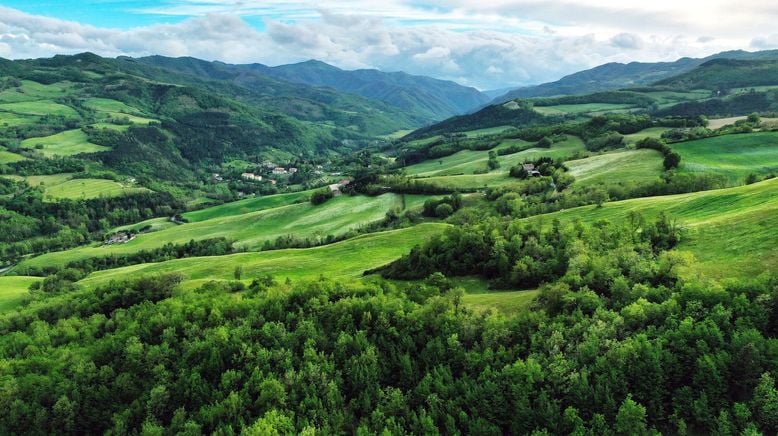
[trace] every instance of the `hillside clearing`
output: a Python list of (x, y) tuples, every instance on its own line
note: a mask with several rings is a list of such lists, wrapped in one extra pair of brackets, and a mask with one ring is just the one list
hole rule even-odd
[(686, 172), (700, 172), (708, 174), (718, 174), (725, 177), (732, 184), (742, 183), (749, 174), (764, 175), (778, 172), (778, 132), (755, 132), (757, 133), (727, 135), (686, 142), (671, 144), (672, 148), (682, 156), (680, 170)]
[(233, 280), (236, 265), (242, 266), (244, 280), (248, 283), (253, 278), (268, 274), (282, 280), (286, 278), (310, 280), (323, 276), (330, 278), (358, 279), (364, 271), (382, 266), (405, 254), (414, 246), (440, 233), (449, 226), (443, 224), (425, 223), (414, 227), (365, 235), (330, 245), (306, 249), (292, 249), (245, 253), (223, 256), (181, 259), (159, 263), (138, 265), (93, 273), (80, 283), (87, 286), (93, 286), (113, 280), (141, 274), (175, 272), (183, 274), (192, 287), (209, 280)]
[(638, 212), (650, 220), (664, 212), (672, 219), (676, 219), (688, 230), (677, 250), (693, 254), (697, 261), (687, 267), (690, 274), (702, 274), (712, 278), (745, 277), (756, 275), (764, 271), (775, 271), (778, 266), (778, 240), (775, 236), (775, 230), (778, 226), (778, 179), (771, 179), (760, 183), (732, 188), (675, 195), (634, 199), (608, 203), (602, 207), (588, 206), (527, 218), (526, 221), (548, 223), (557, 218), (566, 221), (579, 220), (590, 223), (603, 219), (619, 222), (626, 220), (630, 212)]
[(308, 202), (273, 208), (239, 215), (220, 217), (163, 229), (149, 234), (142, 234), (125, 244), (105, 246), (99, 245), (81, 247), (59, 252), (49, 253), (23, 261), (19, 266), (42, 267), (48, 265), (63, 265), (70, 261), (113, 254), (121, 255), (161, 247), (167, 243), (180, 244), (195, 240), (223, 237), (236, 241), (236, 246), (252, 250), (259, 249), (265, 241), (272, 241), (281, 236), (293, 235), (300, 238), (322, 238), (328, 235), (341, 235), (362, 225), (382, 219), (388, 210), (402, 207), (402, 196), (394, 194), (385, 194), (377, 197), (346, 196), (337, 197), (320, 206), (315, 206)]
[(623, 181), (632, 182), (640, 182), (656, 180), (663, 172), (662, 155), (654, 150), (629, 150), (609, 153), (594, 156), (583, 159), (568, 161), (564, 163), (576, 180), (576, 184), (586, 184), (584, 185), (618, 183)]
[(92, 153), (110, 150), (110, 148), (95, 144), (89, 142), (88, 138), (86, 133), (79, 129), (75, 129), (62, 132), (51, 136), (26, 139), (20, 144), (24, 148), (35, 149), (41, 152), (45, 157), (60, 156), (69, 156), (84, 153)]
[(21, 304), (29, 293), (28, 289), (33, 283), (41, 281), (43, 278), (36, 277), (14, 276), (0, 276), (0, 314), (4, 313), (15, 308)]

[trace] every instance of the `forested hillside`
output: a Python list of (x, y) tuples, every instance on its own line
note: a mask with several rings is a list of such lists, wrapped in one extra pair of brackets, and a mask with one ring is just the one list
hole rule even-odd
[[(0, 410), (0, 434), (279, 435), (283, 434), (678, 435), (772, 435), (778, 427), (778, 77), (775, 61), (714, 60), (665, 81), (623, 90), (511, 100), (407, 133), (387, 131), (420, 122), (469, 99), (453, 91), (446, 103), (433, 97), (449, 86), (433, 82), (428, 96), (414, 91), (423, 79), (368, 71), (345, 72), (316, 61), (277, 69), (289, 77), (280, 80), (261, 65), (231, 65), (188, 58), (107, 59), (84, 54), (25, 61), (0, 61)], [(388, 94), (375, 94), (368, 83), (382, 83)], [(644, 68), (644, 79), (658, 72)]]
[(548, 97), (563, 95), (579, 95), (649, 85), (687, 72), (709, 61), (718, 59), (753, 60), (770, 59), (774, 60), (778, 58), (778, 52), (770, 50), (756, 52), (738, 51), (727, 51), (703, 58), (682, 58), (673, 62), (667, 62), (647, 63), (643, 62), (617, 63), (609, 63), (588, 70), (580, 71), (564, 77), (557, 81), (515, 89), (495, 98), (492, 103), (497, 104), (519, 98)]

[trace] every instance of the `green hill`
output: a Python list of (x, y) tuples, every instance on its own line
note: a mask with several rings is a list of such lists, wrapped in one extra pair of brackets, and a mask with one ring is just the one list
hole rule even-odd
[(191, 288), (210, 280), (232, 280), (236, 264), (240, 265), (246, 277), (258, 277), (264, 275), (270, 275), (280, 279), (286, 278), (312, 280), (320, 276), (343, 279), (355, 279), (361, 277), (363, 272), (385, 265), (407, 252), (414, 246), (421, 243), (442, 232), (448, 226), (443, 224), (423, 224), (410, 228), (369, 234), (326, 246), (304, 249), (278, 250), (255, 253), (243, 253), (225, 256), (183, 259), (153, 264), (144, 264), (93, 273), (80, 283), (86, 286), (97, 286), (112, 280), (119, 280), (142, 274), (158, 274), (172, 272), (184, 274)]
[(344, 196), (335, 198), (322, 205), (315, 206), (308, 202), (283, 206), (234, 215), (219, 206), (199, 213), (200, 217), (212, 216), (210, 218), (140, 235), (125, 244), (106, 246), (99, 244), (44, 254), (21, 262), (17, 269), (64, 265), (71, 261), (114, 254), (122, 255), (161, 247), (167, 243), (181, 244), (196, 240), (224, 237), (234, 241), (238, 247), (255, 250), (261, 248), (263, 243), (283, 236), (292, 235), (304, 238), (323, 238), (330, 234), (339, 236), (362, 225), (381, 220), (390, 209), (402, 209), (403, 200), (401, 195), (387, 194), (378, 197)]
[(688, 267), (690, 273), (716, 278), (737, 277), (747, 277), (778, 269), (778, 240), (773, 236), (778, 225), (778, 178), (746, 186), (685, 194), (635, 199), (608, 203), (602, 207), (588, 206), (530, 218), (529, 221), (549, 223), (554, 219), (567, 220), (580, 220), (591, 223), (601, 219), (625, 221), (631, 211), (639, 213), (652, 220), (662, 211), (689, 230), (677, 249), (693, 254), (695, 259)]

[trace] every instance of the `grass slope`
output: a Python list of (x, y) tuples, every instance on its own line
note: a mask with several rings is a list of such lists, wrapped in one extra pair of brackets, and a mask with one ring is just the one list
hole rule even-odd
[(576, 180), (576, 184), (601, 184), (616, 183), (620, 181), (631, 181), (635, 182), (655, 180), (663, 171), (663, 159), (660, 153), (654, 150), (643, 149), (639, 150), (620, 151), (593, 156), (583, 159), (568, 161), (565, 164)]
[(15, 153), (7, 151), (8, 150), (0, 146), (0, 164), (6, 164), (21, 161), (27, 159), (25, 157)]
[(363, 272), (386, 264), (406, 253), (414, 246), (425, 241), (444, 230), (448, 225), (433, 223), (427, 223), (409, 228), (365, 235), (338, 243), (309, 249), (293, 249), (245, 253), (223, 256), (182, 259), (152, 264), (146, 264), (93, 273), (81, 282), (85, 286), (93, 286), (110, 281), (140, 274), (175, 272), (183, 274), (191, 287), (208, 280), (231, 280), (236, 266), (240, 265), (243, 270), (243, 278), (247, 283), (252, 278), (268, 274), (281, 279), (314, 279), (320, 276), (343, 279), (359, 278)]
[(727, 135), (674, 144), (670, 146), (682, 156), (680, 171), (710, 173), (723, 175), (732, 183), (742, 182), (748, 174), (753, 173), (761, 175), (778, 172), (778, 132), (756, 132), (758, 133)]
[(32, 138), (22, 141), (21, 147), (34, 149), (39, 145), (43, 147), (40, 151), (47, 157), (56, 156), (69, 156), (84, 153), (90, 153), (110, 150), (110, 148), (95, 144), (89, 142), (86, 133), (79, 129), (75, 129), (62, 132), (46, 137)]
[(293, 235), (300, 237), (325, 236), (329, 234), (339, 235), (364, 224), (382, 219), (389, 209), (402, 207), (402, 197), (395, 194), (387, 194), (377, 197), (359, 197), (343, 196), (335, 198), (322, 205), (314, 206), (307, 202), (232, 216), (223, 217), (171, 227), (148, 234), (142, 234), (126, 244), (107, 246), (96, 245), (49, 253), (23, 261), (20, 265), (42, 267), (48, 265), (63, 265), (70, 261), (113, 254), (124, 254), (133, 253), (141, 250), (157, 248), (167, 243), (181, 244), (191, 241), (219, 237), (225, 237), (236, 241), (237, 245), (249, 249), (259, 249), (264, 241), (275, 240), (278, 236)]
[[(478, 151), (464, 150), (442, 158), (429, 160), (412, 165), (405, 168), (407, 174), (417, 176), (438, 176), (472, 174), (476, 171), (487, 169), (488, 151)], [(585, 149), (582, 141), (578, 137), (569, 136), (567, 140), (555, 144), (550, 148), (531, 148), (515, 153), (498, 157), (501, 167), (491, 173), (507, 173), (510, 167), (528, 160), (532, 160), (545, 156), (555, 158), (567, 157)], [(510, 140), (510, 145), (522, 144), (529, 145), (529, 143), (517, 140)], [(495, 149), (504, 148), (506, 144), (501, 144)]]
[(28, 289), (31, 284), (43, 280), (38, 277), (12, 276), (0, 276), (0, 313), (6, 312), (15, 308), (23, 302), (24, 298), (28, 293)]
[(183, 214), (184, 218), (191, 222), (198, 222), (216, 218), (220, 218), (245, 214), (247, 213), (289, 205), (306, 200), (313, 191), (302, 191), (293, 193), (257, 197), (226, 203), (225, 204)]
[(606, 203), (604, 207), (588, 206), (530, 218), (529, 221), (549, 223), (555, 218), (570, 221), (578, 219), (587, 222), (593, 222), (599, 219), (618, 221), (626, 219), (630, 211), (638, 212), (651, 220), (664, 210), (670, 218), (677, 218), (688, 231), (678, 249), (693, 254), (698, 261), (689, 267), (689, 272), (715, 278), (736, 277), (747, 277), (763, 272), (778, 269), (778, 241), (775, 230), (778, 226), (778, 179), (772, 179), (755, 184), (725, 189), (685, 194), (637, 199)]
[(80, 114), (71, 107), (48, 100), (40, 100), (36, 101), (26, 101), (10, 103), (4, 103), (0, 104), (0, 109), (17, 114), (24, 115), (33, 115), (38, 116), (49, 115), (53, 115), (78, 118)]
[(116, 181), (103, 179), (72, 179), (53, 186), (47, 186), (44, 193), (45, 197), (50, 197), (54, 199), (86, 199), (102, 197), (112, 197), (141, 192), (148, 191), (146, 188), (127, 187)]

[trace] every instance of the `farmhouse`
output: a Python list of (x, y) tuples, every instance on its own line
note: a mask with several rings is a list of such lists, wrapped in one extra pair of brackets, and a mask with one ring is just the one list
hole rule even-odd
[(272, 171), (273, 174), (286, 174), (287, 172), (287, 170), (285, 168), (281, 167), (275, 167)]
[(134, 235), (126, 232), (120, 232), (110, 237), (105, 243), (105, 245), (123, 244), (128, 242), (133, 239), (134, 239)]
[(526, 164), (523, 164), (523, 168), (527, 173), (529, 175), (535, 177), (540, 177), (541, 173), (535, 169), (535, 168), (534, 164), (530, 163)]
[(336, 183), (328, 185), (328, 187), (333, 194), (334, 196), (338, 196), (342, 194), (342, 188), (346, 186), (350, 183), (350, 180), (346, 179), (344, 179)]
[(292, 174), (297, 172), (299, 170), (295, 167), (290, 167), (288, 170), (289, 173), (293, 173)]
[(223, 181), (223, 177), (218, 173), (213, 173), (212, 176), (212, 180), (215, 182), (221, 182)]

